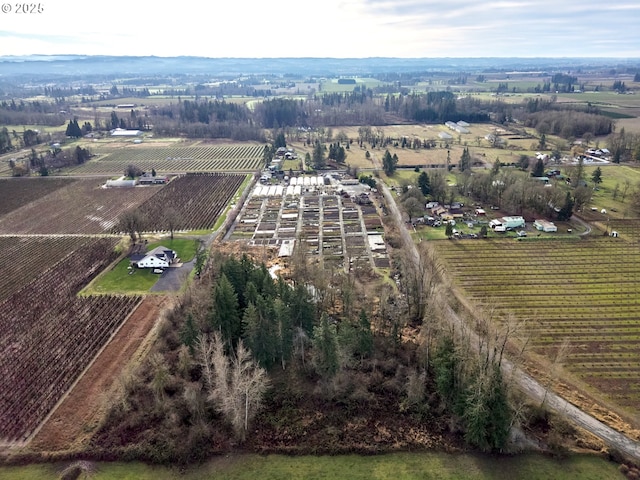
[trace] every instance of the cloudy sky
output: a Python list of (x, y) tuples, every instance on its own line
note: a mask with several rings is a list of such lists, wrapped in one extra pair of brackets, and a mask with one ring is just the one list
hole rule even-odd
[(506, 0), (502, 1), (450, 0), (186, 0), (161, 2), (145, 0), (111, 0), (104, 2), (57, 0), (41, 0), (41, 13), (16, 12), (19, 4), (0, 0), (0, 55), (55, 54), (80, 54), (233, 57), (602, 57), (640, 57), (640, 0)]

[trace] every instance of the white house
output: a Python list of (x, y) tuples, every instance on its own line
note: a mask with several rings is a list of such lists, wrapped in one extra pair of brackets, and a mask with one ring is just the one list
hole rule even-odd
[(143, 255), (132, 255), (130, 258), (131, 262), (135, 264), (139, 268), (168, 268), (178, 258), (176, 252), (163, 246), (159, 246)]

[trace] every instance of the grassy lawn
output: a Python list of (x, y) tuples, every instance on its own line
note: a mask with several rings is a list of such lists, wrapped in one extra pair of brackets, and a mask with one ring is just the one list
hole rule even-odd
[[(625, 165), (611, 165), (601, 166), (602, 177), (602, 183), (598, 186), (598, 190), (593, 192), (592, 200), (589, 206), (594, 206), (599, 210), (603, 208), (607, 210), (612, 218), (636, 217), (629, 210), (631, 193), (640, 182), (640, 169)], [(585, 179), (592, 187), (591, 176), (596, 166), (585, 167)], [(625, 181), (629, 184), (626, 194), (625, 203), (621, 201), (623, 197), (623, 191), (625, 188)], [(616, 200), (613, 199), (613, 194), (617, 184), (618, 186), (618, 194)]]
[[(130, 262), (128, 258), (124, 258), (111, 270), (107, 271), (88, 286), (84, 293), (89, 294), (122, 293), (147, 293), (159, 278), (159, 274), (153, 274), (151, 269), (140, 269), (134, 268), (129, 271)], [(196, 253), (199, 242), (191, 238), (179, 238), (177, 237), (172, 240), (168, 238), (148, 244), (147, 251), (162, 245), (170, 249), (175, 250), (182, 262), (192, 261)]]
[(130, 262), (128, 258), (124, 258), (111, 270), (102, 275), (86, 288), (84, 293), (91, 294), (122, 293), (143, 293), (148, 292), (158, 279), (159, 275), (151, 273), (151, 269), (139, 269), (135, 268), (131, 270), (128, 269)]
[[(599, 479), (624, 479), (616, 464), (594, 456), (572, 456), (562, 461), (539, 455), (523, 455), (500, 458), (467, 454), (453, 455), (437, 453), (398, 453), (376, 456), (306, 456), (294, 457), (275, 455), (264, 456), (252, 455), (226, 456), (211, 461), (201, 466), (189, 468), (184, 472), (168, 467), (151, 466), (139, 463), (95, 463), (95, 472), (88, 477), (94, 480), (134, 480), (203, 479), (252, 480), (258, 477), (263, 480), (280, 479), (380, 479), (407, 480), (414, 479), (469, 480), (486, 480), (510, 478), (519, 478), (531, 480), (566, 479), (594, 480)], [(0, 480), (57, 479), (63, 465), (32, 465), (32, 466), (0, 468)]]

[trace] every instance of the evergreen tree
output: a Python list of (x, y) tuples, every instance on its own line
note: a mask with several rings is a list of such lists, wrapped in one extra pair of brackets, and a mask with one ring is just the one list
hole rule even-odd
[(433, 359), (433, 366), (435, 378), (436, 390), (445, 403), (449, 408), (453, 408), (457, 401), (459, 395), (458, 380), (458, 375), (459, 361), (453, 338), (447, 335), (440, 340)]
[(273, 305), (273, 309), (275, 316), (277, 339), (277, 353), (283, 369), (285, 368), (286, 364), (292, 356), (293, 348), (293, 325), (290, 310), (280, 298), (276, 298)]
[(602, 181), (602, 172), (600, 167), (597, 167), (593, 172), (591, 177), (592, 181), (596, 186), (600, 184)]
[(73, 119), (75, 120), (70, 120), (66, 130), (66, 136), (76, 138), (78, 138), (82, 136), (82, 132), (77, 120), (77, 118)]
[(425, 197), (429, 195), (431, 193), (430, 180), (428, 175), (426, 171), (422, 171), (418, 177), (418, 185), (421, 192)]
[(11, 151), (13, 148), (10, 136), (7, 127), (2, 127), (0, 130), (0, 153), (5, 153)]
[(193, 355), (196, 342), (199, 335), (199, 332), (193, 317), (190, 312), (187, 316), (186, 322), (180, 332), (180, 341), (189, 348), (190, 353)]
[(535, 166), (531, 174), (534, 177), (543, 177), (544, 175), (544, 164), (543, 160), (539, 158), (537, 161)]
[(460, 172), (463, 172), (471, 169), (471, 158), (470, 153), (468, 147), (465, 147), (462, 154), (459, 164), (459, 168)]
[(569, 191), (566, 194), (565, 202), (563, 206), (558, 213), (557, 220), (564, 221), (568, 220), (571, 218), (574, 206), (574, 201)]
[(320, 142), (316, 142), (313, 150), (312, 157), (312, 162), (313, 168), (317, 170), (321, 169), (325, 167), (325, 161), (324, 146)]
[(243, 318), (244, 330), (244, 338), (247, 346), (251, 351), (255, 360), (264, 368), (269, 369), (274, 363), (276, 356), (276, 348), (272, 318), (267, 312), (269, 309), (267, 305), (267, 301), (261, 295), (258, 298), (259, 307), (251, 303), (245, 309)]
[(323, 313), (320, 321), (320, 325), (314, 328), (312, 342), (314, 363), (317, 373), (324, 378), (331, 378), (338, 372), (339, 368), (338, 350), (337, 333), (335, 325), (329, 322), (327, 314)]
[(494, 364), (486, 374), (478, 373), (468, 392), (465, 402), (463, 418), (465, 422), (465, 441), (485, 451), (501, 451), (507, 443), (512, 414), (508, 402), (506, 390), (499, 364)]
[(225, 274), (223, 273), (214, 288), (213, 295), (213, 308), (209, 318), (211, 328), (220, 332), (223, 340), (229, 348), (235, 346), (240, 338), (242, 332), (242, 328), (239, 310), (238, 297), (231, 283)]
[(371, 329), (371, 325), (365, 310), (363, 308), (360, 313), (359, 320), (359, 325), (357, 339), (357, 352), (362, 357), (367, 357), (372, 353), (373, 347), (373, 334)]
[(274, 143), (274, 148), (276, 149), (287, 146), (285, 136), (283, 132), (279, 132), (276, 136)]
[(299, 283), (295, 285), (290, 304), (292, 322), (295, 327), (301, 327), (309, 336), (313, 332), (314, 320), (314, 307), (307, 289), (303, 284)]
[(383, 170), (387, 176), (392, 176), (397, 168), (397, 156), (395, 162), (394, 159), (388, 150), (385, 150), (383, 157)]

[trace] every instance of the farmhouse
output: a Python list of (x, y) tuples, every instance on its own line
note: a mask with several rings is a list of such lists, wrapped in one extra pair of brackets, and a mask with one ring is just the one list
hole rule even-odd
[(534, 221), (534, 226), (537, 230), (545, 232), (557, 232), (557, 226), (552, 222), (543, 219), (539, 219)]
[(131, 262), (139, 268), (167, 268), (178, 259), (176, 252), (163, 246), (159, 246), (144, 254), (132, 255), (130, 258)]

